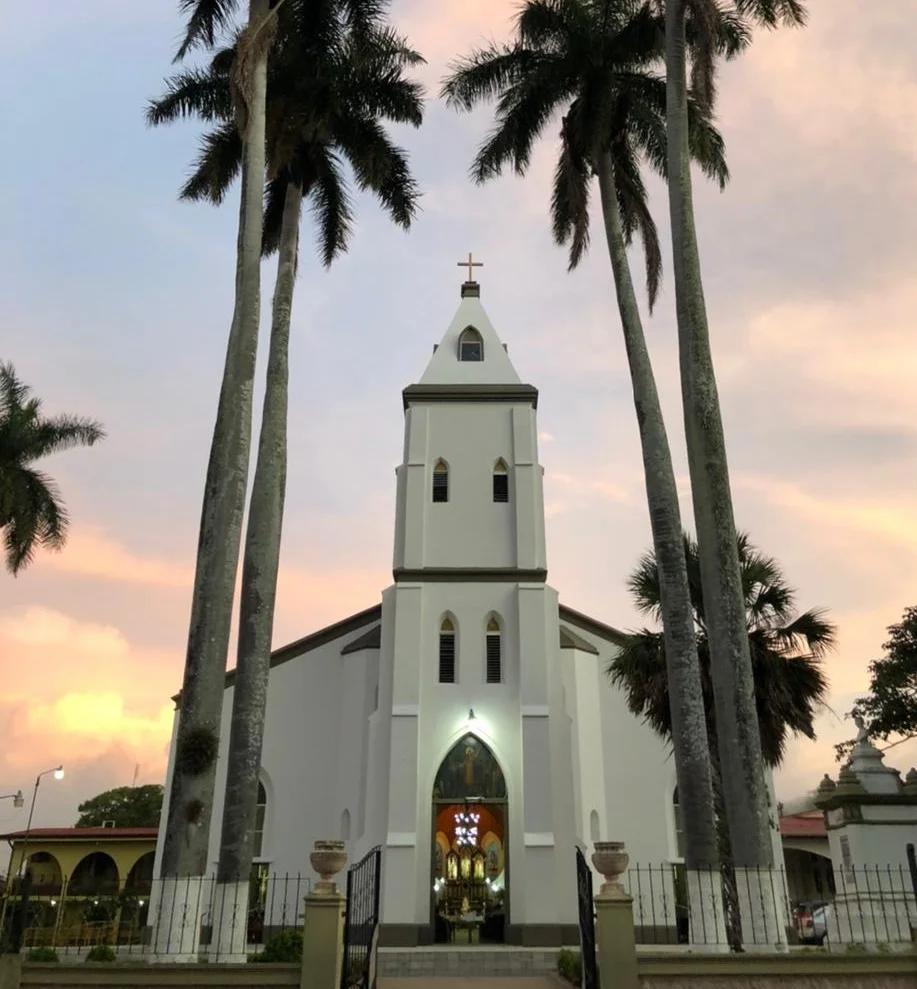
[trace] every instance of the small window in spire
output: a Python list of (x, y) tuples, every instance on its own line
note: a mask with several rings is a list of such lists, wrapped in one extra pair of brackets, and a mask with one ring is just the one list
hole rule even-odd
[(474, 327), (468, 326), (462, 333), (459, 339), (459, 361), (479, 362), (483, 360), (483, 340), (479, 332)]
[(499, 621), (493, 615), (488, 621), (486, 631), (486, 683), (499, 683), (503, 681), (502, 668), (502, 636)]
[(509, 501), (508, 477), (507, 466), (503, 460), (499, 459), (495, 464), (492, 480), (492, 494), (494, 503), (505, 503)]
[(439, 638), (439, 683), (454, 683), (456, 679), (455, 674), (455, 630), (453, 622), (449, 617), (445, 617), (441, 622)]
[(433, 471), (432, 494), (432, 502), (448, 502), (448, 466), (441, 458), (436, 464)]

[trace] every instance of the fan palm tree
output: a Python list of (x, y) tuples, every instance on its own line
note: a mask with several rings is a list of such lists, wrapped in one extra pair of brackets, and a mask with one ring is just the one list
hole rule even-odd
[[(743, 594), (743, 617), (755, 681), (756, 721), (764, 761), (772, 768), (781, 763), (791, 733), (814, 739), (814, 715), (825, 702), (828, 684), (820, 665), (824, 655), (835, 646), (835, 628), (818, 609), (795, 614), (795, 593), (787, 584), (776, 561), (759, 553), (742, 533), (736, 539)], [(719, 709), (715, 701), (715, 682), (698, 544), (685, 536), (684, 548), (702, 679), (711, 764), (713, 768), (727, 937), (734, 950), (741, 950), (742, 939), (735, 857), (731, 840), (732, 831), (725, 802), (725, 768), (720, 755), (722, 747), (718, 729)], [(608, 669), (612, 682), (624, 689), (629, 708), (661, 736), (671, 740), (674, 731), (669, 709), (665, 654), (667, 643), (660, 633), (645, 629), (631, 635)], [(646, 554), (632, 574), (628, 583), (639, 610), (660, 619), (660, 571), (653, 554)], [(685, 815), (679, 784), (679, 804), (684, 823)]]
[[(265, 101), (268, 52), (273, 34), (272, 0), (249, 0), (247, 24), (241, 36), (231, 70), (233, 119), (229, 125), (241, 145), (241, 192), (235, 279), (235, 300), (204, 490), (179, 719), (161, 866), (162, 877), (201, 877), (206, 869), (225, 670), (249, 465), (253, 388), (260, 310), (261, 215), (265, 162)], [(212, 47), (220, 33), (230, 26), (238, 0), (179, 0), (180, 10), (187, 15), (186, 32), (176, 58), (182, 58), (195, 47)]]
[[(800, 24), (804, 19), (804, 3), (794, 0), (655, 0), (656, 9), (665, 7), (665, 47), (667, 94), (667, 167), (683, 408), (695, 519), (710, 638), (724, 793), (735, 862), (748, 867), (768, 867), (773, 861), (767, 814), (768, 795), (761, 768), (762, 756), (756, 719), (753, 660), (744, 626), (745, 615), (722, 418), (711, 351), (692, 198), (690, 113), (692, 96), (712, 102), (717, 40), (725, 22), (747, 40), (753, 24)], [(688, 87), (688, 59), (691, 63), (692, 87)]]
[(69, 518), (56, 485), (50, 477), (32, 466), (34, 462), (50, 454), (79, 445), (91, 446), (105, 435), (101, 425), (91, 420), (65, 415), (46, 418), (42, 416), (41, 401), (29, 395), (29, 388), (18, 380), (12, 363), (0, 363), (0, 528), (3, 532), (6, 567), (14, 575), (31, 562), (37, 545), (57, 550), (65, 544)]
[[(422, 90), (402, 75), (405, 68), (423, 60), (381, 20), (385, 6), (377, 3), (367, 16), (341, 16), (339, 3), (289, 0), (278, 20), (278, 33), (268, 73), (267, 104), (268, 181), (265, 199), (263, 253), (278, 252), (263, 420), (250, 506), (243, 567), (240, 626), (218, 883), (246, 885), (250, 874), (285, 486), (289, 331), (302, 204), (311, 204), (319, 227), (318, 245), (321, 262), (327, 266), (348, 247), (352, 216), (350, 196), (342, 168), (348, 163), (360, 188), (372, 191), (398, 226), (409, 227), (419, 198), (404, 152), (392, 144), (381, 125), (383, 120), (421, 125)], [(242, 148), (227, 119), (230, 109), (228, 70), (236, 58), (231, 47), (217, 53), (205, 70), (178, 74), (169, 81), (166, 95), (150, 107), (150, 121), (159, 124), (192, 113), (218, 125), (204, 137), (201, 156), (181, 195), (220, 202), (239, 169)]]
[[(736, 552), (740, 565), (745, 632), (753, 665), (759, 736), (763, 759), (770, 768), (781, 764), (790, 736), (796, 734), (815, 739), (814, 717), (826, 699), (828, 682), (821, 667), (824, 656), (835, 647), (836, 628), (819, 608), (796, 613), (795, 591), (789, 587), (777, 561), (760, 553), (745, 534), (738, 534)], [(644, 629), (629, 635), (618, 656), (609, 665), (611, 680), (624, 689), (631, 712), (644, 718), (656, 733), (669, 740), (672, 736), (665, 657), (666, 641), (660, 632)], [(703, 587), (699, 550), (696, 541), (685, 535), (684, 546), (698, 654), (700, 658), (706, 717), (713, 764), (718, 765), (718, 709), (715, 704), (708, 613)], [(661, 616), (660, 573), (654, 553), (645, 554), (627, 582), (638, 609), (658, 620)]]
[[(666, 164), (665, 81), (653, 71), (661, 62), (661, 22), (646, 3), (629, 0), (527, 0), (518, 15), (514, 42), (480, 49), (455, 64), (442, 92), (449, 103), (465, 110), (488, 98), (497, 99), (496, 126), (475, 157), (472, 172), (478, 182), (487, 181), (509, 165), (520, 175), (526, 172), (534, 142), (557, 110), (564, 112), (551, 206), (555, 241), (569, 245), (569, 268), (577, 266), (589, 244), (589, 201), (593, 178), (597, 179), (610, 261), (638, 421), (653, 542), (660, 563), (662, 607), (677, 773), (686, 809), (686, 859), (691, 865), (709, 865), (716, 860), (717, 848), (701, 686), (681, 539), (682, 527), (669, 446), (626, 250), (636, 234), (643, 243), (650, 310), (656, 299), (661, 269), (661, 253), (641, 171), (644, 163), (664, 177)], [(705, 172), (722, 184), (728, 179), (722, 143), (708, 116), (691, 100), (691, 155)]]

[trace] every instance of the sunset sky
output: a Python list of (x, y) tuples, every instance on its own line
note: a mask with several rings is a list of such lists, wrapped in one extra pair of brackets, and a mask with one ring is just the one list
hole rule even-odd
[[(30, 787), (36, 773), (64, 761), (68, 777), (43, 782), (34, 823), (71, 825), (79, 801), (113, 785), (162, 780), (172, 714), (170, 697), (180, 685), (201, 494), (231, 309), (237, 194), (221, 209), (175, 201), (200, 133), (195, 123), (152, 131), (143, 124), (144, 101), (159, 92), (182, 27), (174, 0), (150, 2), (36, 0), (8, 6), (0, 39), (0, 128), (6, 139), (0, 162), (0, 353), (53, 412), (79, 413), (102, 421), (109, 437), (95, 448), (58, 454), (43, 465), (58, 481), (73, 517), (70, 541), (61, 554), (42, 553), (20, 578), (0, 574), (0, 793)], [(851, 735), (847, 712), (894, 621), (917, 600), (917, 32), (913, 3), (812, 0), (808, 29), (759, 35), (751, 51), (722, 73), (719, 115), (733, 178), (725, 193), (699, 182), (696, 199), (707, 295), (728, 442), (738, 525), (782, 564), (802, 607), (826, 607), (839, 627), (839, 650), (827, 660), (833, 710), (818, 718), (819, 740), (795, 742), (778, 777), (778, 794), (795, 799), (836, 768), (831, 744)], [(635, 421), (608, 264), (599, 238), (576, 274), (552, 242), (547, 214), (558, 123), (552, 121), (525, 180), (510, 175), (479, 189), (466, 178), (470, 157), (491, 122), (489, 109), (465, 117), (446, 109), (436, 96), (449, 59), (484, 41), (508, 37), (513, 0), (395, 0), (392, 19), (426, 57), (427, 115), (422, 131), (398, 130), (423, 190), (422, 211), (410, 235), (396, 229), (362, 196), (351, 252), (327, 272), (318, 261), (307, 215), (292, 327), (289, 481), (275, 641), (277, 646), (374, 603), (391, 579), (395, 466), (401, 457), (401, 388), (417, 379), (458, 304), (458, 259), (472, 249), (481, 260), (482, 299), (523, 380), (537, 385), (547, 508), (549, 579), (564, 603), (623, 629), (640, 624), (623, 582), (650, 539)], [(648, 328), (688, 520), (690, 516), (677, 373), (672, 284), (667, 254), (663, 293)], [(917, 761), (917, 740), (892, 749), (888, 762), (904, 771)], [(24, 826), (24, 812), (0, 802), (0, 830)], [(668, 226), (666, 201), (657, 182), (652, 201), (661, 228)], [(274, 265), (263, 272), (269, 298)]]

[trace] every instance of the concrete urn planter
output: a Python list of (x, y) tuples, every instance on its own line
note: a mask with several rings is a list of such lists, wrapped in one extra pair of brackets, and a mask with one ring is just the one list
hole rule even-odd
[(336, 840), (315, 840), (314, 849), (310, 854), (310, 861), (313, 868), (320, 876), (320, 880), (315, 887), (314, 893), (329, 895), (337, 892), (337, 888), (333, 878), (343, 868), (347, 861), (344, 841)]
[(625, 849), (625, 843), (618, 841), (607, 841), (603, 842), (595, 842), (592, 858), (593, 866), (605, 878), (598, 895), (606, 898), (621, 899), (627, 898), (627, 894), (620, 882), (621, 877), (626, 869), (629, 862), (629, 856)]

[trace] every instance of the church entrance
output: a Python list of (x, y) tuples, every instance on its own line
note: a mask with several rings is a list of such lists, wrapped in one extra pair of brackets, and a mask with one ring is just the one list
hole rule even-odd
[(508, 915), (508, 860), (507, 795), (504, 775), (491, 750), (473, 734), (466, 734), (450, 751), (440, 767), (433, 787), (432, 828), (432, 891), (431, 910), (435, 943), (503, 943)]

